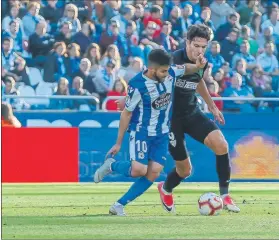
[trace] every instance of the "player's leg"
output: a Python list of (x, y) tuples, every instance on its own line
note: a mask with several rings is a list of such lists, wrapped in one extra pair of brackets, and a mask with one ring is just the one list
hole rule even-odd
[(224, 207), (229, 210), (235, 212), (239, 212), (240, 210), (235, 204), (229, 194), (229, 187), (231, 172), (230, 160), (229, 153), (228, 144), (225, 138), (220, 130), (214, 130), (208, 134), (204, 141), (204, 144), (212, 150), (216, 155), (216, 170), (218, 175), (219, 181), (219, 185), (220, 193), (222, 197), (224, 203)]
[(231, 169), (230, 162), (228, 144), (225, 138), (219, 128), (215, 123), (215, 122), (210, 119), (201, 112), (199, 110), (188, 123), (190, 127), (188, 129), (188, 134), (196, 140), (204, 144), (208, 147), (215, 153), (216, 157), (216, 168), (219, 180), (219, 184), (220, 194), (224, 200), (224, 204), (229, 207), (231, 211), (239, 212), (239, 208), (235, 206), (232, 200), (228, 194), (229, 188)]
[(187, 152), (185, 145), (184, 136), (184, 130), (182, 125), (180, 121), (173, 121), (172, 124), (171, 131), (169, 135), (169, 150), (173, 158), (176, 162), (176, 166), (168, 175), (165, 182), (158, 183), (158, 191), (159, 191), (162, 204), (165, 210), (169, 212), (174, 212), (174, 203), (172, 193), (173, 189), (180, 184), (182, 180), (188, 177), (191, 173), (191, 168), (192, 170), (190, 159)]
[[(144, 142), (145, 137), (139, 134), (135, 134), (137, 133), (133, 131), (130, 134), (129, 150), (130, 152), (130, 160), (121, 161), (117, 161), (111, 157), (107, 158), (101, 167), (95, 172), (94, 177), (94, 183), (98, 183), (103, 180), (104, 177), (114, 172), (120, 174), (121, 174), (127, 177), (138, 177), (143, 176), (147, 173), (147, 168), (146, 164), (135, 161), (137, 156), (145, 153), (143, 152), (137, 153), (137, 148), (138, 148), (137, 144), (140, 143)], [(146, 162), (147, 164), (147, 159)]]
[[(167, 135), (158, 139), (154, 137), (154, 139), (147, 142), (141, 142), (138, 148), (137, 148), (139, 157), (142, 153), (146, 153), (139, 158), (147, 157), (152, 160), (148, 162), (147, 172), (145, 176), (143, 176), (137, 180), (123, 196), (110, 208), (110, 213), (114, 215), (125, 215), (123, 208), (130, 202), (134, 200), (145, 192), (151, 186), (162, 170), (165, 162), (167, 151), (168, 139)], [(151, 149), (148, 152), (147, 149)], [(146, 148), (145, 146), (146, 143)]]

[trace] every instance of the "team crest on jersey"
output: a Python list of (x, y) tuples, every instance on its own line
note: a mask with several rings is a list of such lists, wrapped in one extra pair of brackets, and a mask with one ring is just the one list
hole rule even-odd
[(144, 151), (143, 153), (142, 151), (138, 153), (138, 158), (142, 160), (143, 158), (144, 160), (145, 154), (144, 156)]
[(157, 110), (165, 110), (168, 106), (170, 104), (171, 98), (171, 94), (169, 93), (165, 93), (161, 95), (158, 98), (152, 102), (152, 107)]

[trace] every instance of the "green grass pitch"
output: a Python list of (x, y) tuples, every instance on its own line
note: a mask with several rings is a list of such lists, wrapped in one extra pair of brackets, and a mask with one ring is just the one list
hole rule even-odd
[(213, 191), (217, 193), (217, 184), (209, 183), (183, 183), (175, 190), (176, 215), (165, 213), (161, 205), (155, 185), (145, 194), (126, 207), (127, 217), (108, 216), (109, 206), (126, 191), (130, 185), (126, 183), (102, 183), (97, 185), (91, 184), (2, 184), (2, 239), (127, 239), (194, 239), (268, 239), (279, 239), (279, 183), (231, 183), (231, 189), (232, 195), (241, 208), (241, 212), (237, 214), (223, 211), (220, 216), (207, 217), (199, 215), (197, 208), (197, 200), (202, 193)]

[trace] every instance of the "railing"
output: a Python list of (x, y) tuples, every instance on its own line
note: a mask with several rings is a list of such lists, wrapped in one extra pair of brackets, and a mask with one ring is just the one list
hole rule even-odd
[(97, 97), (93, 96), (73, 96), (55, 95), (48, 96), (44, 95), (28, 96), (9, 95), (5, 95), (1, 97), (3, 98), (10, 99), (56, 99), (81, 100), (94, 100), (96, 104), (96, 110), (99, 111), (100, 109), (100, 101)]
[[(26, 99), (59, 99), (80, 100), (94, 100), (96, 104), (96, 111), (101, 111), (99, 110), (107, 111), (106, 106), (108, 101), (111, 100), (119, 100), (125, 98), (124, 96), (110, 96), (104, 99), (103, 104), (102, 102), (102, 107), (100, 110), (100, 101), (97, 97), (93, 96), (65, 96), (57, 95), (47, 96), (43, 95), (29, 96), (6, 95), (5, 95), (1, 97), (3, 98), (10, 99), (19, 99), (17, 98)], [(279, 102), (279, 98), (277, 96), (276, 98), (260, 97), (256, 98), (252, 97), (212, 97), (213, 100), (232, 101), (252, 101), (257, 102), (261, 101), (270, 102)]]

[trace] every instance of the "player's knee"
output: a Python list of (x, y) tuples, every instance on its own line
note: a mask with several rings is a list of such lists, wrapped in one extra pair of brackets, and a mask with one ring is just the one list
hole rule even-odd
[(221, 140), (217, 142), (219, 143), (215, 144), (214, 149), (213, 149), (216, 155), (222, 155), (228, 153), (228, 144), (227, 142), (224, 138)]
[(153, 182), (160, 176), (160, 172), (147, 172), (146, 177), (147, 179)]
[(190, 164), (189, 166), (185, 166), (181, 168), (180, 166), (180, 168), (176, 168), (176, 170), (178, 174), (181, 178), (186, 178), (190, 176), (192, 172), (192, 167)]
[(131, 171), (131, 175), (132, 177), (136, 177), (145, 176), (147, 172), (147, 169), (148, 168), (144, 167), (133, 165)]

